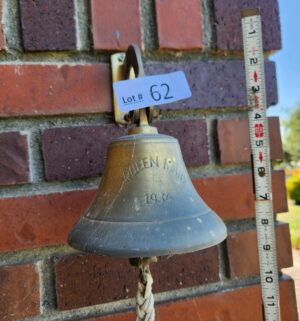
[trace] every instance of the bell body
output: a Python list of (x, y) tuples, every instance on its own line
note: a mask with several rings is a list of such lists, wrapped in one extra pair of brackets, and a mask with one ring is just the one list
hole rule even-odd
[(219, 243), (225, 239), (227, 234), (225, 225), (221, 220), (201, 199), (193, 186), (183, 161), (181, 152), (178, 142), (174, 137), (149, 132), (151, 133), (140, 133), (121, 137), (110, 144), (108, 152), (108, 158), (103, 177), (98, 190), (91, 204), (84, 215), (77, 221), (69, 235), (69, 244), (75, 248), (84, 251), (98, 254), (129, 258), (168, 255), (191, 252), (209, 247)]

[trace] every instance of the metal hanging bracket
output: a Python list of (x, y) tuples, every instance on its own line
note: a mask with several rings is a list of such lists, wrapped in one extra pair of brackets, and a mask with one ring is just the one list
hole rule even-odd
[[(124, 52), (120, 53), (113, 54), (111, 57), (112, 79), (113, 83), (117, 81), (128, 79), (132, 79), (143, 76), (145, 75), (140, 50), (137, 45), (130, 45), (125, 54)], [(138, 124), (140, 121), (140, 116), (145, 110), (149, 123), (151, 123), (153, 117), (157, 117), (158, 115), (157, 111), (152, 106), (141, 110), (136, 110), (129, 113), (122, 112), (119, 107), (114, 91), (113, 94), (114, 114), (115, 120), (119, 125), (128, 125), (134, 123)]]
[[(124, 68), (125, 53), (116, 53), (111, 56), (112, 79), (113, 83), (117, 81), (123, 80), (125, 79)], [(113, 93), (113, 98), (114, 112), (115, 122), (116, 122), (121, 125), (127, 125), (131, 123), (131, 121), (128, 113), (125, 113), (121, 111), (118, 105), (117, 99), (114, 92)], [(129, 75), (133, 77), (134, 79), (133, 75)]]

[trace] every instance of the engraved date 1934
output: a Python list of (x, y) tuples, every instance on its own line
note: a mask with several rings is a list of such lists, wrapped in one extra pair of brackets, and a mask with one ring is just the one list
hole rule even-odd
[(145, 203), (150, 205), (157, 204), (161, 204), (168, 201), (172, 200), (174, 198), (168, 193), (149, 193), (145, 194)]

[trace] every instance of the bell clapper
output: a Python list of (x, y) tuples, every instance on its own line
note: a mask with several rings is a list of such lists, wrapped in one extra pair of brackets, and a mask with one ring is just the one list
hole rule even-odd
[(154, 298), (152, 291), (153, 278), (152, 277), (149, 265), (153, 263), (157, 262), (157, 257), (152, 257), (144, 258), (130, 259), (131, 265), (138, 267), (140, 272), (139, 275), (138, 288), (136, 296), (136, 312), (137, 316), (136, 321), (155, 321), (155, 317)]

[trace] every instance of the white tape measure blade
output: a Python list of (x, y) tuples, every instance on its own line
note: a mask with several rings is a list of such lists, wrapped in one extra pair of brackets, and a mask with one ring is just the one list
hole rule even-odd
[(243, 11), (242, 22), (246, 79), (248, 105), (250, 109), (248, 113), (250, 138), (255, 192), (255, 205), (258, 246), (260, 273), (264, 313), (265, 321), (280, 321), (279, 291), (278, 272), (277, 262), (274, 217), (272, 198), (271, 169), (269, 146), (269, 132), (266, 111), (267, 106), (265, 84), (264, 61), (262, 42), (261, 19), (258, 10), (252, 9)]

